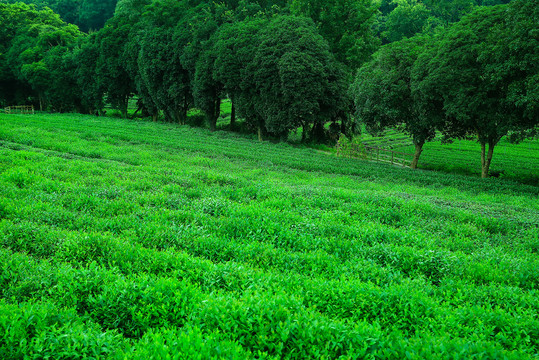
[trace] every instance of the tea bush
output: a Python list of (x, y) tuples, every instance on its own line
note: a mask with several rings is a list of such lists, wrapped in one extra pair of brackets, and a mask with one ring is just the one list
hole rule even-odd
[(74, 115), (0, 116), (0, 358), (193, 358), (344, 358), (531, 359), (539, 355), (539, 261), (536, 242), (539, 237), (539, 188), (502, 178), (483, 181), (472, 177), (406, 169), (324, 154), (310, 149), (255, 141), (243, 136), (173, 125)]

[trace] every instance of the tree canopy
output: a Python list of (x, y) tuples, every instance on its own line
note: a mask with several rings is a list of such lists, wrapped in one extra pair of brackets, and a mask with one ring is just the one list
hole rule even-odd
[(48, 8), (59, 14), (64, 21), (77, 25), (82, 31), (86, 32), (90, 30), (98, 30), (104, 26), (105, 22), (113, 16), (117, 2), (117, 0), (2, 0), (2, 2), (9, 3), (16, 3), (21, 2), (35, 5), (37, 9), (41, 10)]
[[(189, 110), (196, 108), (202, 111), (211, 130), (216, 130), (223, 99), (231, 102), (231, 129), (239, 117), (247, 131), (256, 131), (261, 139), (266, 136), (284, 139), (292, 132), (301, 130), (304, 140), (323, 141), (351, 131), (362, 120), (371, 133), (394, 126), (409, 134), (417, 148), (412, 167), (416, 167), (425, 142), (432, 140), (438, 131), (447, 139), (477, 137), (483, 149), (483, 176), (487, 175), (494, 147), (504, 135), (517, 142), (537, 132), (539, 94), (538, 55), (538, 0), (441, 0), (340, 0), (322, 1), (286, 0), (227, 0), (222, 2), (185, 0), (122, 0), (118, 1), (50, 0), (32, 4), (0, 2), (0, 104), (30, 103), (51, 111), (76, 111), (99, 114), (109, 105), (117, 109), (126, 117), (129, 100), (135, 97), (142, 114), (185, 125)], [(52, 10), (61, 10), (77, 25), (68, 24)]]
[(437, 129), (441, 127), (437, 111), (426, 111), (419, 106), (419, 99), (414, 98), (412, 91), (411, 73), (413, 65), (430, 39), (417, 36), (411, 39), (407, 39), (383, 46), (373, 57), (373, 60), (359, 70), (352, 89), (357, 115), (365, 124), (369, 132), (376, 134), (385, 129), (391, 127), (399, 128), (411, 136), (416, 149), (411, 167), (416, 169), (424, 143), (434, 139)]
[(79, 38), (83, 36), (76, 26), (67, 24), (61, 20), (59, 16), (49, 9), (37, 10), (32, 6), (22, 4), (8, 5), (0, 3), (0, 38), (2, 39), (0, 47), (0, 71), (0, 94), (4, 103), (21, 102), (31, 99), (37, 103), (41, 109), (48, 108), (52, 110), (61, 111), (77, 108), (80, 100), (76, 91), (71, 90), (74, 83), (72, 63), (70, 61), (71, 53)]
[(539, 71), (539, 12), (536, 1), (529, 1), (516, 0), (508, 6), (487, 7), (478, 9), (448, 29), (436, 42), (432, 51), (423, 53), (423, 59), (415, 65), (417, 95), (423, 97), (434, 97), (440, 99), (448, 125), (443, 128), (447, 137), (465, 137), (471, 135), (476, 136), (482, 147), (482, 176), (487, 177), (494, 148), (503, 137), (510, 133), (515, 134), (512, 138), (517, 140), (530, 135), (530, 131), (534, 131), (539, 121), (537, 114), (537, 75)]
[(386, 45), (373, 56), (373, 60), (360, 69), (354, 83), (353, 92), (358, 116), (366, 125), (368, 129), (375, 132), (386, 127), (401, 127), (412, 136), (416, 149), (416, 156), (411, 166), (415, 167), (423, 142), (433, 139), (436, 130), (443, 134), (446, 141), (457, 138), (476, 138), (481, 145), (482, 176), (487, 178), (495, 146), (505, 136), (509, 135), (512, 142), (536, 135), (539, 119), (537, 108), (539, 61), (539, 9), (537, 1), (514, 0), (511, 4), (477, 8), (454, 24), (432, 36), (417, 36)]

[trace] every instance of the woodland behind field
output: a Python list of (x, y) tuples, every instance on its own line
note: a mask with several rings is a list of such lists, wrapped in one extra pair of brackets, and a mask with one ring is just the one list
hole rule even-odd
[(481, 143), (483, 176), (487, 176), (494, 148), (505, 135), (515, 142), (536, 135), (539, 116), (539, 2), (535, 0), (493, 1), (461, 0), (433, 1), (429, 0), (235, 1), (212, 2), (204, 1), (128, 0), (102, 2), (78, 0), (37, 1), (32, 4), (0, 2), (0, 105), (33, 104), (41, 110), (101, 114), (106, 105), (116, 108), (126, 117), (130, 99), (137, 99), (138, 115), (183, 124), (188, 122), (188, 110), (196, 108), (204, 112), (204, 121), (211, 130), (215, 130), (222, 100), (229, 99), (232, 104), (230, 128), (234, 130), (240, 118), (244, 128), (264, 137), (284, 139), (300, 128), (304, 141), (324, 142), (344, 134), (351, 136), (364, 124), (369, 132), (376, 133), (388, 127), (397, 128), (410, 135), (416, 148), (412, 167), (416, 167), (424, 144), (441, 132), (445, 141), (472, 137)]

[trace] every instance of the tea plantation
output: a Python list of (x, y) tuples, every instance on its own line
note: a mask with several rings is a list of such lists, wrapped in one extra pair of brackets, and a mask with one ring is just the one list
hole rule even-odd
[[(424, 149), (420, 159), (418, 167), (422, 169), (426, 169), (477, 176), (481, 175), (481, 154), (480, 145), (477, 141), (463, 140), (454, 140), (448, 144), (441, 143), (442, 136), (440, 134), (437, 139), (424, 145)], [(505, 178), (531, 185), (539, 186), (539, 140), (528, 139), (517, 145), (510, 143), (507, 138), (503, 138), (495, 149), (490, 172)], [(390, 149), (410, 154), (414, 154), (414, 147), (409, 136), (403, 133), (393, 130), (384, 131), (380, 136), (371, 136), (365, 129), (362, 135), (357, 138), (360, 142), (370, 146), (375, 146), (384, 149)]]
[(75, 115), (0, 115), (0, 359), (153, 359), (337, 359), (533, 359), (539, 357), (539, 187), (502, 179), (488, 179), (403, 168), (323, 154), (314, 150), (258, 141), (232, 134), (164, 124)]

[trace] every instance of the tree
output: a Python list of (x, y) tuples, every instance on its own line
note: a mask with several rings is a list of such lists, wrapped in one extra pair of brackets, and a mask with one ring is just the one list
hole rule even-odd
[(124, 49), (129, 38), (131, 24), (124, 22), (120, 19), (114, 18), (102, 29), (96, 34), (96, 42), (98, 45), (98, 55), (96, 67), (96, 72), (98, 84), (98, 88), (104, 89), (107, 100), (117, 109), (121, 111), (123, 117), (127, 119), (127, 114), (128, 102), (135, 90), (135, 86), (132, 74), (128, 73), (126, 63), (128, 62), (124, 56)]
[(387, 17), (384, 26), (385, 30), (382, 34), (382, 37), (388, 42), (392, 42), (400, 40), (403, 38), (408, 38), (422, 31), (428, 20), (431, 14), (430, 10), (424, 4), (417, 0), (396, 0), (392, 2), (397, 6)]
[(41, 10), (48, 8), (59, 14), (63, 21), (77, 25), (83, 32), (96, 31), (102, 28), (107, 20), (113, 16), (117, 0), (3, 0), (3, 2), (12, 3), (22, 2), (28, 4), (35, 5), (36, 9)]
[(339, 61), (345, 64), (351, 69), (355, 69), (365, 62), (369, 57), (379, 46), (379, 41), (376, 36), (373, 26), (376, 16), (377, 8), (370, 0), (292, 0), (291, 7), (293, 14), (309, 17), (314, 21), (321, 34), (328, 42), (331, 50)]
[(335, 121), (348, 103), (346, 73), (330, 52), (327, 42), (318, 34), (311, 20), (299, 17), (281, 16), (273, 19), (261, 30), (259, 38), (260, 45), (254, 58), (248, 68), (250, 75), (251, 87), (254, 91), (254, 108), (263, 120), (266, 130), (277, 136), (286, 137), (291, 130), (301, 127), (307, 132), (310, 126), (311, 139), (319, 142), (324, 135), (324, 124), (330, 121)]
[(399, 128), (411, 136), (415, 147), (415, 154), (410, 168), (416, 169), (425, 142), (434, 139), (438, 124), (436, 114), (421, 110), (412, 94), (411, 87), (411, 74), (412, 68), (418, 56), (424, 49), (427, 39), (423, 36), (417, 36), (410, 39), (406, 39), (383, 46), (378, 52), (373, 55), (373, 60), (365, 65), (359, 70), (352, 88), (357, 117), (365, 124), (369, 132), (376, 134), (388, 127)]
[[(246, 118), (248, 123), (252, 125), (256, 128), (258, 124), (258, 117), (253, 108), (248, 106), (250, 100), (255, 93), (251, 94), (251, 89), (248, 82), (249, 74), (247, 73), (249, 64), (253, 61), (259, 44), (258, 40), (260, 31), (267, 25), (268, 20), (264, 17), (253, 18), (222, 25), (212, 40), (213, 46), (213, 51), (215, 58), (213, 65), (213, 77), (214, 81), (221, 84), (224, 92), (228, 95), (232, 103), (231, 125), (232, 130), (235, 126), (236, 112)], [(253, 123), (252, 119), (256, 119)]]
[[(38, 11), (35, 6), (26, 5), (21, 3), (13, 4), (6, 4), (0, 3), (0, 96), (5, 104), (36, 102), (33, 103), (39, 103), (38, 99), (44, 100), (43, 88), (39, 85), (47, 85), (43, 78), (48, 76), (48, 70), (43, 60), (46, 49), (38, 43), (40, 34), (50, 31), (56, 31), (61, 27), (65, 25), (58, 16), (49, 10)], [(36, 93), (38, 86), (41, 91), (40, 95)], [(30, 84), (29, 79), (33, 81), (34, 87)], [(26, 64), (25, 71), (21, 71)]]
[[(66, 24), (55, 14), (49, 9), (38, 11), (33, 7), (19, 4), (6, 6), (2, 3), (3, 22), (5, 26), (1, 35), (8, 45), (5, 49), (5, 61), (4, 76), (8, 84), (15, 85), (18, 91), (23, 88), (25, 99), (19, 99), (24, 102), (31, 101), (39, 104), (40, 109), (49, 108), (55, 111), (63, 111), (72, 110), (80, 102), (80, 98), (69, 63), (68, 56), (81, 34), (76, 26)], [(16, 80), (9, 82), (10, 78)]]
[(431, 99), (442, 106), (446, 122), (442, 129), (447, 138), (464, 137), (475, 134), (481, 146), (482, 178), (488, 177), (490, 165), (495, 147), (501, 138), (509, 134), (518, 134), (511, 139), (520, 140), (533, 133), (538, 124), (537, 107), (537, 79), (539, 59), (538, 43), (539, 39), (539, 18), (537, 0), (529, 1), (516, 0), (508, 5), (480, 8), (449, 28), (439, 39), (431, 50), (421, 55), (414, 67), (413, 81), (417, 96)]
[(151, 25), (148, 25), (149, 18), (151, 18), (152, 12), (147, 10), (152, 1), (150, 0), (119, 0), (115, 10), (115, 18), (120, 19), (123, 25), (129, 27), (129, 31), (123, 47), (123, 66), (133, 82), (134, 87), (134, 91), (138, 97), (137, 104), (138, 108), (135, 113), (141, 111), (142, 116), (151, 116), (156, 122), (160, 110), (154, 102), (142, 76), (142, 72), (139, 66), (139, 57), (141, 50), (142, 39), (150, 29)]
[(196, 106), (205, 112), (209, 125), (211, 131), (215, 131), (217, 120), (220, 114), (222, 93), (222, 84), (213, 78), (213, 67), (215, 59), (214, 53), (209, 49), (202, 52), (197, 62), (194, 83), (194, 97)]
[[(216, 123), (220, 113), (220, 109), (222, 94), (222, 84), (214, 79), (213, 74), (213, 66), (215, 59), (215, 54), (213, 50), (213, 46), (215, 39), (214, 35), (220, 26), (225, 22), (233, 20), (225, 7), (213, 3), (211, 4), (203, 4), (196, 8), (190, 8), (188, 14), (184, 18), (184, 23), (176, 27), (178, 41), (185, 44), (182, 60), (189, 72), (192, 84), (195, 105), (204, 112), (211, 131), (216, 131)], [(186, 28), (191, 30), (186, 32)], [(189, 27), (185, 26), (187, 22)]]
[(535, 135), (535, 127), (539, 120), (539, 1), (535, 0), (528, 1), (518, 0), (507, 6), (504, 15), (504, 22), (497, 23), (490, 30), (486, 44), (479, 53), (479, 59), (484, 65), (486, 79), (492, 83), (494, 87), (503, 91), (501, 98), (502, 104), (506, 110), (515, 116), (515, 121), (520, 121), (516, 129), (511, 130), (512, 139), (516, 141), (524, 138)]
[(104, 98), (105, 90), (101, 81), (97, 81), (97, 64), (99, 56), (99, 45), (96, 38), (97, 33), (93, 33), (88, 36), (80, 40), (79, 44), (72, 53), (72, 61), (75, 65), (74, 73), (81, 96), (81, 111), (86, 113), (99, 115), (103, 110), (104, 106)]
[(397, 5), (394, 1), (395, 0), (379, 0), (379, 4), (378, 8), (382, 16), (386, 16), (390, 13), (395, 9)]
[(188, 72), (182, 64), (181, 59), (182, 46), (177, 46), (173, 41), (173, 28), (153, 28), (147, 28), (140, 37), (140, 50), (138, 56), (138, 69), (141, 77), (142, 83), (156, 108), (163, 110), (165, 117), (168, 121), (185, 124), (187, 117), (187, 112), (193, 103)]
[(118, 0), (114, 12), (114, 17), (125, 17), (129, 18), (129, 23), (135, 24), (139, 19), (144, 11), (144, 8), (150, 4), (152, 0)]
[(422, 0), (432, 12), (433, 16), (444, 21), (445, 24), (453, 23), (458, 21), (465, 15), (471, 12), (474, 8), (476, 4), (475, 0)]

